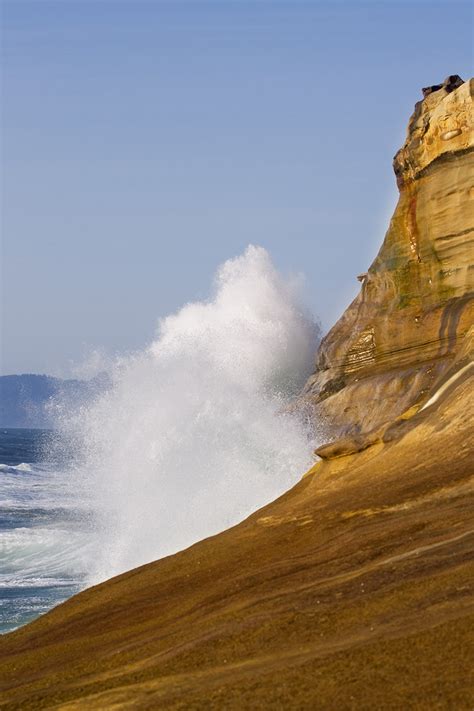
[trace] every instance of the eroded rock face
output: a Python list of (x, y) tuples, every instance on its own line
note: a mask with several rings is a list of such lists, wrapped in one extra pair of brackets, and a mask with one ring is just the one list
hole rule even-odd
[(306, 385), (304, 395), (330, 422), (333, 436), (367, 433), (398, 417), (413, 404), (426, 401), (461, 349), (464, 337), (474, 320), (474, 189), (472, 103), (474, 80), (464, 82), (455, 74), (440, 84), (423, 90), (424, 99), (417, 103), (409, 124), (405, 143), (393, 160), (400, 198), (381, 249), (367, 273), (358, 277), (362, 282), (361, 291), (323, 341), (317, 356), (316, 370)]

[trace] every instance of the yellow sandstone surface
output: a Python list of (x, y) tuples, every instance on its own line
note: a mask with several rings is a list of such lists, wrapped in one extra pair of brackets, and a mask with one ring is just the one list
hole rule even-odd
[(474, 80), (462, 83), (459, 77), (449, 77), (443, 85), (424, 90), (427, 96), (417, 104), (409, 123), (405, 144), (395, 157), (394, 166), (400, 191), (400, 198), (381, 249), (367, 273), (361, 276), (361, 291), (323, 341), (318, 354), (315, 372), (306, 385), (305, 396), (328, 421), (335, 435), (365, 434), (392, 420), (416, 403), (422, 404), (452, 363), (474, 318), (474, 184), (472, 100)]

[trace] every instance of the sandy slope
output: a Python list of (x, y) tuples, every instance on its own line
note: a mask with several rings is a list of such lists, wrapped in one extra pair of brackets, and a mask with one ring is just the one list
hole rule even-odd
[(1, 639), (0, 651), (4, 709), (78, 708), (91, 709), (125, 708), (242, 709), (472, 709), (474, 705), (474, 598), (473, 594), (474, 564), (472, 383), (467, 376), (441, 395), (437, 402), (414, 417), (401, 440), (373, 446), (358, 454), (322, 462), (288, 493), (238, 526), (178, 554), (120, 576), (75, 597), (28, 626)]

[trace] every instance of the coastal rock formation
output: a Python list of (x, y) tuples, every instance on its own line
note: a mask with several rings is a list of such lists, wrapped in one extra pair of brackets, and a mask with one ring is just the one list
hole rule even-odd
[(177, 554), (129, 572), (79, 594), (32, 623), (3, 637), (0, 642), (0, 691), (3, 711), (138, 709), (316, 709), (390, 709), (471, 711), (474, 707), (473, 660), (474, 599), (472, 591), (474, 406), (470, 382), (461, 376), (430, 405), (410, 419), (410, 429), (393, 441), (381, 442), (357, 454), (319, 462), (293, 489), (237, 526)]
[(362, 278), (361, 293), (322, 343), (316, 372), (306, 388), (306, 396), (333, 417), (340, 439), (318, 450), (323, 458), (291, 490), (238, 525), (174, 555), (126, 573), (83, 592), (0, 641), (0, 690), (4, 711), (136, 709), (304, 709), (311, 710), (390, 709), (471, 711), (474, 707), (473, 660), (474, 601), (472, 579), (474, 480), (474, 402), (472, 395), (474, 328), (470, 327), (472, 313), (468, 198), (472, 196), (468, 167), (471, 143), (468, 135), (469, 85), (452, 76), (442, 86), (428, 87), (411, 121), (406, 143), (394, 161), (402, 195), (378, 258)]
[(308, 381), (304, 395), (330, 423), (332, 436), (364, 436), (398, 417), (415, 404), (422, 405), (451, 365), (474, 318), (474, 197), (472, 100), (474, 81), (464, 82), (455, 74), (441, 84), (423, 89), (424, 97), (416, 106), (408, 126), (406, 141), (394, 158), (394, 168), (400, 192), (400, 198), (381, 249), (367, 273), (358, 277), (362, 282), (361, 291), (323, 341), (318, 353), (315, 372)]

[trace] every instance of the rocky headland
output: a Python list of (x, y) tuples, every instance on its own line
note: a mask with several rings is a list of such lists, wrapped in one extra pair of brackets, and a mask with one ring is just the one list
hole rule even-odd
[(330, 423), (332, 441), (318, 449), (320, 459), (293, 489), (237, 526), (177, 554), (129, 572), (87, 590), (0, 641), (3, 709), (261, 709), (470, 709), (474, 708), (473, 481), (473, 251), (472, 84), (452, 75), (442, 83), (425, 89), (408, 126), (407, 139), (393, 161), (401, 196), (380, 252), (361, 280), (361, 292), (322, 342), (313, 373), (299, 402)]
[(380, 251), (366, 273), (358, 276), (362, 286), (359, 294), (325, 338), (319, 351), (315, 371), (305, 387), (305, 396), (328, 421), (335, 436), (348, 435), (362, 444), (377, 436), (383, 426), (400, 416), (411, 407), (420, 408), (451, 368), (457, 369), (465, 337), (474, 321), (474, 263), (474, 222), (473, 211), (474, 197), (472, 155), (474, 140), (472, 113), (473, 82), (464, 82), (457, 76), (450, 76), (443, 83), (423, 90), (424, 99), (417, 103), (408, 126), (406, 141), (394, 158), (394, 169), (401, 195)]

